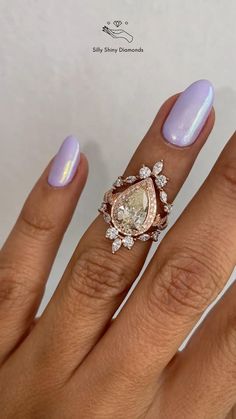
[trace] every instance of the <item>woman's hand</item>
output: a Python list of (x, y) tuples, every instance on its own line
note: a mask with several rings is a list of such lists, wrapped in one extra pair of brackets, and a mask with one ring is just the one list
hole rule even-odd
[(103, 27), (103, 32), (107, 33), (109, 35), (114, 38), (119, 39), (121, 38), (127, 40), (130, 44), (133, 40), (133, 36), (128, 33), (122, 29), (111, 29), (106, 26)]
[[(110, 322), (114, 314), (142, 269), (150, 247), (149, 243), (137, 242), (131, 252), (123, 248), (115, 255), (111, 254), (109, 241), (104, 238), (106, 226), (100, 214), (80, 241), (63, 275), (57, 290), (41, 318), (35, 323), (35, 317), (51, 267), (86, 180), (87, 172), (86, 158), (80, 154), (77, 141), (72, 137), (67, 139), (54, 160), (45, 171), (30, 194), (16, 223), (0, 254), (0, 394), (1, 418), (91, 419), (120, 418), (215, 419), (226, 418), (236, 401), (236, 327), (235, 314), (236, 288), (232, 287), (209, 315), (183, 352), (178, 353), (179, 347), (207, 307), (223, 288), (235, 265), (236, 255), (236, 135), (234, 134), (221, 155), (205, 183), (160, 245), (132, 295), (116, 319)], [(213, 95), (211, 84), (200, 80), (181, 95), (170, 98), (162, 107), (149, 131), (139, 146), (125, 171), (125, 175), (136, 173), (142, 163), (152, 166), (159, 159), (164, 158), (166, 172), (170, 179), (167, 189), (170, 200), (174, 200), (207, 138), (214, 124)]]

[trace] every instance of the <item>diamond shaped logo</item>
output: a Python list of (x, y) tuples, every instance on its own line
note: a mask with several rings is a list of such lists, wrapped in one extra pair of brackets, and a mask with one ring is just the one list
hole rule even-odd
[(117, 20), (112, 23), (117, 27), (117, 28), (121, 26), (122, 25), (122, 21)]

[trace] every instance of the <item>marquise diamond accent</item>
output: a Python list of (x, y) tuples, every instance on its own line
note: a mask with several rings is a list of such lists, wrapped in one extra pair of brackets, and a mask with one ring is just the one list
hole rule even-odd
[(117, 252), (120, 248), (122, 244), (122, 240), (120, 238), (116, 238), (118, 239), (115, 239), (112, 245), (112, 252), (113, 254)]
[(115, 182), (114, 181), (114, 186), (119, 188), (120, 187), (124, 184), (124, 182), (122, 178), (120, 177), (119, 176)]
[(141, 242), (142, 241), (145, 242), (149, 240), (150, 239), (150, 235), (148, 234), (144, 234), (142, 235), (138, 238)]
[(135, 176), (129, 176), (125, 179), (125, 183), (130, 184), (134, 183), (135, 181), (136, 183), (137, 177)]
[(159, 161), (154, 165), (153, 170), (153, 174), (154, 176), (158, 176), (162, 171), (164, 166), (164, 162), (162, 161), (163, 160)]
[(163, 203), (167, 203), (167, 193), (165, 191), (161, 191), (160, 194), (160, 199)]

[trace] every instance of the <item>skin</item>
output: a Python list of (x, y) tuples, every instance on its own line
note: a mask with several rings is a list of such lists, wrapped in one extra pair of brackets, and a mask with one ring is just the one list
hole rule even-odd
[[(159, 246), (135, 290), (116, 319), (110, 322), (114, 314), (142, 269), (150, 247), (149, 243), (137, 242), (132, 251), (122, 248), (115, 256), (111, 254), (109, 241), (104, 238), (106, 226), (101, 216), (97, 217), (80, 241), (62, 277), (54, 296), (40, 319), (35, 321), (36, 312), (42, 298), (47, 279), (59, 246), (86, 181), (88, 168), (86, 158), (82, 155), (78, 170), (72, 182), (64, 188), (52, 188), (48, 184), (49, 165), (31, 192), (15, 225), (0, 253), (0, 396), (1, 418), (100, 419), (113, 418), (146, 419), (224, 419), (235, 418), (236, 386), (236, 286), (232, 286), (210, 313), (182, 352), (178, 352), (179, 347), (205, 310), (223, 288), (234, 268), (236, 260), (236, 133), (226, 146), (204, 184)], [(150, 129), (136, 151), (125, 172), (126, 176), (136, 173), (144, 161), (149, 167), (162, 157), (165, 162), (165, 172), (170, 179), (167, 189), (170, 201), (174, 200), (214, 125), (214, 110), (210, 115), (197, 141), (189, 147), (180, 149), (165, 142), (161, 133), (162, 126), (178, 95), (168, 100), (161, 108)]]

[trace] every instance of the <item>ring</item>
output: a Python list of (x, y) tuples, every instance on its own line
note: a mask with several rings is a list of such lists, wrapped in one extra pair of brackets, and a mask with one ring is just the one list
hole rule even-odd
[(113, 241), (112, 246), (112, 254), (116, 253), (122, 246), (130, 250), (134, 245), (137, 240), (145, 242), (149, 240), (157, 242), (161, 231), (167, 227), (168, 223), (168, 216), (172, 210), (173, 204), (168, 203), (168, 198), (167, 193), (164, 189), (169, 180), (163, 173), (164, 161), (160, 160), (154, 166), (152, 170), (147, 166), (143, 165), (136, 176), (129, 176), (125, 178), (121, 176), (117, 179), (110, 190), (105, 193), (102, 204), (99, 211), (103, 216), (106, 223), (109, 224), (105, 237)]

